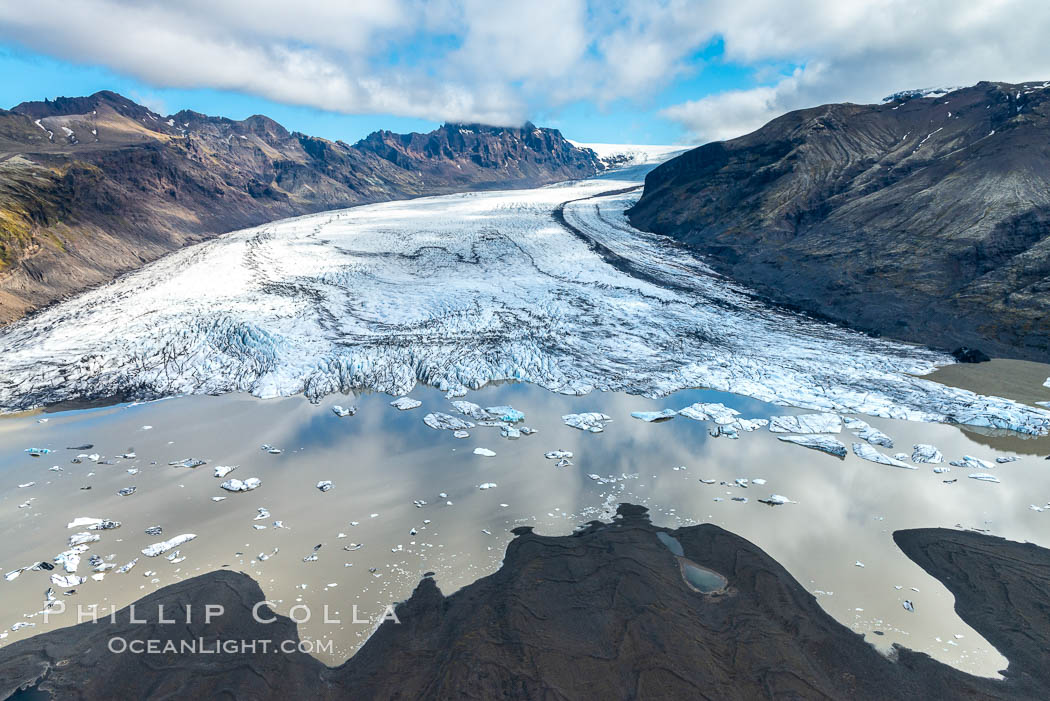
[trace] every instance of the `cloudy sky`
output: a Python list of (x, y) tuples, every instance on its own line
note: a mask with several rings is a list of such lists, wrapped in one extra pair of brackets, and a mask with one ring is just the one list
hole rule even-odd
[(114, 89), (165, 114), (185, 108), (237, 118), (260, 112), (303, 132), (352, 141), (377, 128), (426, 130), (445, 120), (516, 124), (526, 120), (557, 127), (576, 140), (645, 143), (702, 142), (744, 134), (785, 111), (830, 101), (876, 102), (899, 89), (998, 81), (1050, 80), (1050, 3), (1045, 0), (521, 0), (323, 0), (78, 0), (42, 13), (23, 2), (0, 0), (0, 105), (9, 107), (22, 101)]

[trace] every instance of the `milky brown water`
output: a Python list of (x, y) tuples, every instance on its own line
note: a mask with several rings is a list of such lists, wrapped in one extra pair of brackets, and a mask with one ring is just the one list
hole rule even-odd
[[(333, 664), (345, 659), (365, 640), (387, 605), (407, 598), (423, 573), (431, 570), (447, 594), (497, 570), (513, 527), (530, 524), (541, 534), (569, 534), (578, 523), (610, 516), (619, 500), (648, 505), (655, 523), (673, 527), (710, 521), (750, 539), (785, 566), (831, 615), (885, 651), (894, 641), (976, 674), (994, 675), (1006, 660), (954, 614), (952, 595), (897, 550), (891, 532), (916, 527), (978, 528), (1007, 538), (1050, 546), (1050, 513), (1031, 510), (1050, 501), (1050, 440), (964, 432), (957, 427), (870, 419), (897, 442), (891, 454), (921, 442), (937, 445), (948, 459), (1018, 455), (1022, 460), (994, 467), (1000, 485), (967, 479), (965, 468), (938, 476), (927, 464), (914, 471), (878, 465), (850, 456), (843, 460), (778, 441), (765, 428), (733, 440), (708, 436), (709, 424), (682, 417), (652, 425), (630, 418), (630, 411), (682, 407), (697, 401), (721, 401), (752, 417), (799, 412), (716, 391), (689, 390), (658, 400), (605, 392), (571, 398), (523, 384), (487, 387), (464, 398), (484, 406), (511, 404), (539, 434), (508, 441), (494, 428), (475, 428), (465, 440), (423, 425), (426, 411), (454, 413), (440, 392), (421, 387), (412, 393), (424, 406), (399, 413), (386, 395), (330, 398), (317, 406), (298, 398), (262, 401), (242, 395), (183, 397), (154, 403), (2, 418), (0, 424), (0, 566), (4, 572), (52, 558), (67, 548), (68, 522), (79, 516), (119, 519), (123, 527), (101, 533), (77, 573), (89, 576), (88, 555), (112, 556), (118, 566), (138, 556), (136, 568), (83, 584), (66, 602), (71, 612), (49, 619), (23, 616), (42, 610), (50, 573), (27, 571), (11, 582), (0, 580), (0, 645), (76, 621), (73, 603), (121, 607), (164, 585), (223, 567), (251, 574), (282, 614), (299, 602), (309, 606), (313, 619), (299, 627), (304, 637), (333, 643), (333, 650), (318, 656)], [(585, 433), (562, 424), (561, 414), (597, 410), (615, 418), (603, 434)], [(199, 536), (180, 548), (183, 563), (141, 556), (141, 548), (184, 532)], [(215, 465), (238, 465), (230, 477), (260, 477), (262, 486), (249, 493), (227, 494), (212, 473)], [(69, 447), (87, 443), (116, 464), (72, 464)], [(574, 465), (560, 468), (543, 454), (554, 449), (572, 450)], [(738, 478), (768, 480), (764, 486), (705, 485), (701, 479), (731, 482)], [(770, 508), (756, 501), (776, 492), (798, 502)], [(195, 469), (169, 467), (170, 460), (204, 458), (209, 464)], [(330, 406), (354, 403), (357, 415), (338, 419)], [(55, 451), (37, 459), (22, 452), (30, 446)], [(164, 527), (160, 538), (142, 532), (151, 524)], [(473, 455), (475, 446), (494, 450), (495, 458)], [(283, 449), (278, 456), (259, 450), (264, 442)], [(331, 479), (334, 489), (323, 494), (314, 485)], [(116, 490), (133, 484), (138, 492), (122, 498)], [(598, 483), (589, 474), (616, 477), (615, 483)], [(322, 621), (324, 605), (339, 624)], [(36, 625), (10, 633), (20, 620)], [(133, 447), (135, 460), (115, 458)], [(905, 598), (915, 603), (913, 614), (902, 607)], [(254, 521), (261, 506), (271, 515)], [(316, 561), (304, 562), (320, 543)]]

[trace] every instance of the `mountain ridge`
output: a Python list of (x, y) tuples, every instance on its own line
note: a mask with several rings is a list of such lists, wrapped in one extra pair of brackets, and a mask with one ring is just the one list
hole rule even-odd
[(791, 112), (740, 138), (703, 145), (652, 170), (642, 196), (628, 216), (636, 227), (671, 236), (704, 253), (715, 269), (775, 299), (867, 331), (950, 350), (959, 346), (979, 347), (991, 354), (1047, 361), (1050, 355), (1050, 213), (1050, 83), (983, 83), (949, 92), (906, 91), (879, 105), (831, 104)]
[(446, 124), (427, 134), (375, 132), (352, 145), (291, 131), (262, 114), (236, 120), (183, 110), (165, 117), (114, 92), (102, 91), (89, 96), (21, 103), (10, 110), (0, 110), (0, 324), (139, 267), (175, 249), (222, 233), (294, 215), (388, 200), (473, 190), (535, 186), (593, 175), (606, 167), (591, 150), (576, 148), (553, 129)]

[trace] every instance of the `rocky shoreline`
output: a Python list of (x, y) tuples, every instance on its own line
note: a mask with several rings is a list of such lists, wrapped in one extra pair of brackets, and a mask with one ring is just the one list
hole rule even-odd
[[(304, 653), (116, 654), (108, 651), (109, 640), (213, 641), (238, 640), (299, 641), (294, 622), (283, 616), (264, 626), (249, 613), (264, 595), (247, 575), (220, 570), (166, 587), (136, 602), (137, 616), (151, 622), (133, 626), (128, 608), (108, 618), (42, 634), (0, 649), (0, 697), (28, 688), (60, 698), (152, 698), (191, 694), (209, 697), (270, 698), (294, 696), (384, 698), (770, 698), (1039, 698), (1050, 690), (1046, 661), (1050, 631), (1050, 551), (975, 533), (937, 529), (898, 531), (893, 537), (906, 554), (953, 591), (959, 615), (994, 644), (1011, 661), (1002, 681), (971, 676), (901, 647), (890, 660), (823, 611), (815, 599), (777, 563), (751, 543), (710, 523), (671, 530), (653, 526), (645, 508), (622, 504), (612, 524), (595, 521), (567, 536), (539, 536), (526, 527), (516, 530), (500, 571), (446, 597), (428, 576), (395, 612), (400, 623), (384, 622), (364, 647), (343, 665), (332, 669)], [(163, 604), (166, 617), (182, 621), (189, 607), (200, 613), (206, 604), (222, 604), (227, 612), (207, 625), (199, 613), (187, 624), (160, 624), (156, 610)], [(685, 573), (692, 567), (720, 574), (728, 584), (704, 594)]]

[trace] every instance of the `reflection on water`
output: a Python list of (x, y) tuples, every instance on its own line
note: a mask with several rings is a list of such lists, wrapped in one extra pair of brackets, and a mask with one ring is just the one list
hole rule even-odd
[[(514, 527), (531, 526), (544, 535), (567, 534), (579, 523), (611, 516), (620, 500), (646, 505), (658, 526), (715, 523), (754, 542), (785, 566), (830, 614), (884, 650), (895, 641), (977, 674), (992, 675), (1006, 665), (1002, 657), (954, 614), (951, 594), (900, 553), (890, 537), (896, 529), (935, 526), (977, 528), (1009, 538), (1050, 546), (1050, 512), (1033, 511), (1029, 503), (1050, 498), (1048, 464), (1030, 455), (1050, 452), (1047, 439), (1014, 441), (1020, 461), (994, 467), (1000, 485), (969, 480), (959, 467), (942, 476), (925, 464), (914, 471), (876, 465), (849, 455), (844, 461), (784, 443), (763, 429), (734, 440), (708, 436), (709, 424), (682, 418), (652, 425), (630, 418), (630, 411), (678, 408), (697, 401), (721, 401), (754, 418), (786, 410), (734, 395), (690, 389), (658, 401), (608, 392), (569, 398), (526, 385), (489, 386), (465, 398), (483, 405), (510, 404), (526, 413), (526, 423), (540, 433), (508, 441), (494, 428), (475, 428), (465, 440), (423, 425), (426, 411), (452, 411), (440, 392), (420, 387), (412, 393), (424, 406), (399, 413), (384, 395), (334, 397), (316, 406), (298, 398), (261, 401), (247, 396), (187, 397), (151, 403), (0, 419), (0, 567), (5, 572), (51, 558), (67, 548), (67, 522), (82, 515), (122, 521), (89, 550), (119, 565), (140, 557), (135, 570), (84, 583), (66, 602), (121, 607), (166, 584), (223, 567), (250, 573), (282, 614), (300, 602), (310, 606), (313, 618), (300, 626), (304, 636), (335, 641), (331, 664), (349, 656), (368, 635), (387, 604), (406, 598), (427, 570), (447, 594), (497, 569)], [(2, 644), (76, 621), (74, 615), (23, 618), (42, 609), (49, 573), (27, 571), (12, 581), (0, 581), (0, 624), (8, 634)], [(1000, 455), (954, 427), (872, 419), (906, 453), (913, 443), (934, 443), (952, 460), (968, 454), (988, 460)], [(142, 547), (185, 532), (199, 537), (180, 547), (183, 563), (141, 556)], [(563, 425), (562, 413), (601, 411), (615, 418), (604, 433), (586, 433)], [(230, 477), (262, 479), (259, 489), (238, 495), (222, 491), (212, 471), (215, 465), (237, 465)], [(137, 459), (115, 459), (113, 465), (69, 462), (76, 452), (64, 448), (89, 443), (111, 459), (134, 449)], [(573, 451), (573, 465), (560, 468), (543, 454), (556, 449)], [(333, 403), (358, 405), (357, 415), (339, 419), (330, 410)], [(770, 508), (757, 502), (776, 492), (796, 502)], [(194, 469), (167, 466), (185, 458), (206, 458), (208, 465)], [(35, 459), (22, 452), (29, 447), (49, 447), (55, 452)], [(162, 538), (143, 533), (152, 524), (164, 527)], [(10, 633), (11, 625), (25, 621), (36, 626)], [(283, 450), (279, 455), (259, 450), (265, 442)], [(136, 485), (136, 494), (121, 498), (117, 490)], [(478, 446), (496, 452), (493, 458), (473, 454)], [(321, 480), (332, 480), (332, 491), (316, 489)], [(904, 599), (914, 601), (914, 613), (902, 608)], [(91, 574), (85, 560), (78, 574)]]

